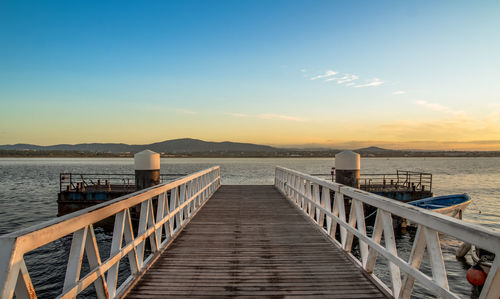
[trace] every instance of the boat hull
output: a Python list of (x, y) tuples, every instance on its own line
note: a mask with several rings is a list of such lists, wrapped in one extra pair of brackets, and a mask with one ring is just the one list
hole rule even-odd
[(448, 207), (439, 209), (433, 209), (433, 211), (458, 219), (462, 219), (463, 212), (464, 212), (467, 207), (471, 202), (470, 200), (466, 202), (464, 202), (464, 203)]
[(470, 197), (466, 194), (459, 194), (455, 195), (452, 195), (427, 198), (407, 203), (409, 204), (418, 207), (433, 211), (455, 218), (462, 219), (463, 213), (467, 207), (471, 202)]

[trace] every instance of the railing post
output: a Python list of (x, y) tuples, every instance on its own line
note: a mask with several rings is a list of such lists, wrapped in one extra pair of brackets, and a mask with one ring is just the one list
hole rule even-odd
[[(323, 186), (322, 191), (322, 197), (323, 197), (322, 201), (322, 205), (326, 210), (327, 212), (332, 213), (331, 192), (329, 188)], [(321, 214), (320, 221), (320, 225), (324, 227), (324, 220), (326, 216), (326, 219), (327, 232), (331, 237), (332, 235), (332, 221), (334, 220), (323, 212)], [(333, 239), (335, 234), (336, 233), (333, 233)]]
[[(420, 224), (417, 229), (409, 259), (409, 265), (416, 269), (420, 268), (423, 258), (426, 246), (426, 240), (424, 234), (424, 227)], [(399, 296), (399, 298), (410, 298), (414, 285), (415, 279), (414, 277), (409, 275), (410, 274), (405, 274), (405, 277), (403, 281)]]
[[(171, 192), (170, 197), (170, 209), (169, 213), (172, 213), (178, 206), (178, 187), (174, 187), (170, 192)], [(170, 219), (170, 228), (172, 235), (176, 233), (180, 224), (180, 217), (179, 213), (176, 213), (173, 218)]]
[[(395, 236), (394, 232), (393, 221), (391, 213), (386, 211), (381, 210), (381, 218), (383, 226), (385, 246), (388, 251), (394, 256), (398, 255)], [(391, 277), (392, 287), (393, 293), (395, 298), (398, 298), (401, 288), (401, 276), (399, 267), (393, 263), (394, 262), (389, 261), (389, 268)]]
[[(114, 228), (113, 232), (110, 253), (110, 257), (115, 254), (118, 253), (122, 246), (122, 242), (124, 229), (125, 225), (125, 210), (115, 215), (115, 219)], [(114, 298), (116, 294), (117, 278), (118, 280), (119, 263), (117, 263), (108, 270), (107, 279), (108, 290), (110, 298)]]
[[(149, 210), (150, 212), (149, 205), (149, 200), (146, 200), (141, 203), (140, 215), (138, 228), (137, 237), (139, 237), (146, 232), (148, 226)], [(144, 239), (137, 245), (137, 250), (139, 269), (143, 269), (144, 256), (146, 241), (146, 239)]]
[[(344, 222), (346, 222), (346, 216), (345, 209), (344, 196), (341, 192), (341, 187), (339, 186), (337, 190), (335, 192), (335, 200), (334, 205), (336, 205), (336, 209), (338, 210), (339, 219)], [(344, 226), (340, 226), (340, 230), (341, 242), (342, 247), (345, 247), (347, 239), (347, 230)]]
[[(351, 201), (351, 205), (354, 205), (355, 213), (356, 215), (357, 229), (361, 234), (366, 235), (365, 214), (364, 212), (363, 203), (357, 200), (353, 199)], [(368, 246), (365, 242), (360, 239), (358, 239), (359, 244), (362, 263), (362, 267), (366, 267), (367, 260), (368, 256)]]
[(279, 188), (278, 181), (278, 174), (279, 176), (278, 168), (274, 168), (274, 186), (278, 188)]
[[(186, 196), (186, 189), (187, 182), (180, 186), (179, 202), (179, 206), (180, 206), (185, 202)], [(180, 226), (182, 226), (184, 224), (185, 220), (185, 207), (181, 209), (180, 213), (179, 211), (180, 219)]]
[(498, 299), (500, 292), (500, 255), (497, 251), (495, 259), (490, 269), (490, 273), (487, 278), (483, 287), (484, 292), (482, 292), (480, 298), (493, 299)]
[(292, 175), (292, 181), (291, 181), (293, 189), (293, 194), (292, 192), (293, 198), (293, 202), (297, 205), (298, 205), (300, 197), (299, 198), (298, 187), (298, 177), (296, 175)]
[(428, 227), (424, 227), (424, 233), (426, 241), (430, 259), (433, 277), (434, 281), (435, 281), (442, 287), (448, 290), (449, 288), (448, 283), (444, 261), (440, 244), (439, 236), (437, 231)]
[[(97, 269), (102, 264), (101, 260), (93, 227), (93, 225), (90, 225), (87, 231), (87, 239), (85, 244), (85, 248), (86, 254), (90, 269), (90, 271)], [(106, 280), (103, 272), (98, 277), (94, 282), (94, 286), (96, 290), (97, 296), (98, 298), (103, 299), (109, 298)]]
[[(158, 196), (157, 204), (156, 219), (155, 217), (156, 222), (163, 220), (165, 213), (166, 197), (166, 193), (167, 192), (163, 193)], [(161, 239), (163, 230), (163, 226), (159, 226), (157, 230), (155, 231), (156, 237), (156, 246), (157, 246), (156, 250), (160, 250), (159, 249), (161, 245)]]
[[(320, 205), (321, 201), (319, 189), (319, 184), (313, 184), (312, 197), (313, 200), (316, 204)], [(311, 217), (312, 219), (318, 223), (319, 223), (319, 211), (320, 211), (315, 205), (313, 208), (312, 206)]]
[(16, 253), (15, 247), (16, 239), (14, 238), (0, 238), (0, 294), (2, 299), (9, 299), (13, 297), (14, 293), (18, 296), (22, 298), (36, 297), (30, 280), (27, 287), (23, 288), (17, 284), (22, 282), (20, 278), (22, 276), (21, 269), (23, 265), (25, 268), (23, 257)]
[(220, 168), (217, 168), (218, 182), (217, 187), (220, 187), (221, 183), (221, 181)]

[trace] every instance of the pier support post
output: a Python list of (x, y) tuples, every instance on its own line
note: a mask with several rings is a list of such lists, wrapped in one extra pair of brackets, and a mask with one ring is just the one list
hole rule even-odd
[(137, 190), (144, 189), (156, 185), (160, 183), (160, 156), (159, 154), (149, 150), (144, 150), (134, 155), (135, 173), (135, 179)]
[(350, 151), (343, 151), (335, 155), (335, 181), (338, 183), (357, 188), (361, 187), (360, 186), (360, 155), (354, 152)]

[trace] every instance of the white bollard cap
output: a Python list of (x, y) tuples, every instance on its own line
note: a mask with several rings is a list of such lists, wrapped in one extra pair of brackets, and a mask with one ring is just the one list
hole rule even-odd
[(360, 155), (354, 152), (350, 151), (343, 151), (335, 155), (335, 168), (339, 170), (360, 170)]
[(134, 158), (135, 170), (159, 170), (160, 168), (160, 156), (158, 153), (148, 150), (144, 150), (134, 155)]

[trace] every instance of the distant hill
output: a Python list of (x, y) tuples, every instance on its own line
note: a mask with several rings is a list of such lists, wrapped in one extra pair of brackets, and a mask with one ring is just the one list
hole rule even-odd
[(182, 153), (205, 152), (235, 152), (239, 151), (248, 152), (264, 152), (277, 151), (278, 149), (270, 146), (247, 143), (226, 142), (209, 142), (196, 139), (184, 138), (186, 139), (181, 139), (169, 140), (157, 143), (150, 144), (142, 147), (158, 152), (173, 153)]
[[(0, 145), (0, 157), (131, 157), (135, 153), (147, 149), (160, 153), (164, 156), (191, 157), (333, 157), (342, 150), (323, 148), (279, 148), (265, 145), (231, 142), (212, 142), (188, 138), (163, 141), (151, 144), (133, 145), (121, 143), (99, 143), (63, 144), (44, 146), (28, 144)], [(372, 146), (354, 150), (363, 157), (500, 157), (500, 151), (428, 151), (406, 150), (393, 150)]]
[(269, 152), (278, 151), (279, 149), (270, 146), (247, 143), (225, 142), (209, 142), (196, 139), (184, 138), (164, 141), (156, 143), (140, 145), (130, 145), (122, 143), (99, 143), (65, 144), (52, 145), (48, 146), (43, 146), (28, 144), (0, 145), (0, 150), (20, 150), (43, 151), (72, 151), (95, 152), (120, 153), (131, 152), (137, 152), (148, 149), (161, 153), (174, 153), (172, 154), (187, 153), (214, 152)]
[(1, 145), (0, 150), (20, 150), (43, 151), (74, 151), (97, 152), (112, 152), (116, 153), (121, 152), (129, 152), (135, 146), (121, 143), (85, 143), (81, 144), (77, 144), (73, 145), (69, 144), (62, 144), (46, 146), (43, 146), (28, 144)]
[(370, 147), (363, 148), (356, 150), (353, 151), (358, 152), (382, 152), (393, 151), (395, 150), (380, 148), (381, 147), (372, 146)]

